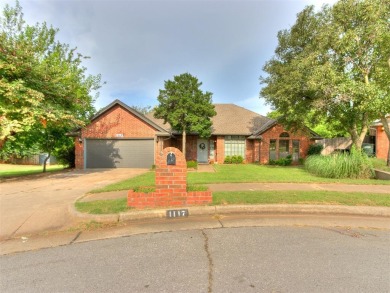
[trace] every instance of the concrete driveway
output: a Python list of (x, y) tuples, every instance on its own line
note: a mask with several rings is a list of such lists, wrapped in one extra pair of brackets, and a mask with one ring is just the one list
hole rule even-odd
[(119, 168), (117, 169), (104, 169), (74, 170), (50, 175), (42, 177), (27, 177), (23, 179), (11, 180), (0, 183), (0, 240), (7, 239), (15, 236), (19, 236), (56, 229), (64, 228), (72, 224), (72, 218), (69, 213), (69, 207), (76, 199), (92, 189), (100, 187), (145, 173), (148, 169), (135, 169)]

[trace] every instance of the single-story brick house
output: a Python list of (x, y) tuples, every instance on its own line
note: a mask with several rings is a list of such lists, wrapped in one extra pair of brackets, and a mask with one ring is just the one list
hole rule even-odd
[[(387, 160), (388, 153), (389, 149), (389, 140), (384, 130), (384, 126), (380, 120), (376, 120), (370, 127), (370, 135), (374, 136), (375, 138), (375, 153), (376, 157), (382, 159)], [(386, 116), (389, 127), (390, 127), (390, 115)]]
[[(121, 167), (150, 168), (154, 163), (158, 153), (167, 147), (176, 147), (181, 149), (182, 135), (174, 131), (162, 120), (154, 118), (152, 113), (144, 115), (131, 108), (119, 100), (115, 100), (96, 114), (89, 125), (79, 131), (75, 141), (76, 149), (76, 168), (114, 168)], [(319, 136), (312, 131), (308, 129), (293, 133), (285, 130), (278, 122), (233, 104), (215, 104), (216, 116), (212, 118), (212, 137), (204, 139), (195, 134), (188, 134), (186, 140), (186, 160), (195, 160), (201, 163), (223, 163), (226, 156), (241, 155), (247, 163), (255, 162), (268, 163), (270, 159), (278, 159), (291, 154), (295, 163), (306, 156), (309, 146)]]

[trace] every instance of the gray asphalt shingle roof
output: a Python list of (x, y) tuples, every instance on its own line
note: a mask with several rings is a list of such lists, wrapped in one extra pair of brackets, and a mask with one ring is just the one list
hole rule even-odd
[[(257, 132), (266, 124), (273, 120), (270, 119), (254, 112), (239, 106), (232, 104), (214, 104), (217, 115), (212, 118), (213, 125), (212, 128), (212, 135), (243, 135), (247, 136)], [(170, 125), (164, 123), (163, 119), (157, 119), (153, 117), (153, 112), (146, 114), (147, 118), (155, 123), (169, 132), (171, 131)]]

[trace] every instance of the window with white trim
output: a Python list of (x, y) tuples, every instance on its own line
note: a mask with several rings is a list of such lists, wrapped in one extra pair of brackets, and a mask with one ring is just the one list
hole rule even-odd
[(225, 136), (225, 142), (224, 146), (225, 152), (225, 157), (227, 156), (231, 156), (236, 155), (236, 156), (240, 155), (241, 156), (245, 159), (245, 136), (235, 136), (231, 135), (233, 136)]

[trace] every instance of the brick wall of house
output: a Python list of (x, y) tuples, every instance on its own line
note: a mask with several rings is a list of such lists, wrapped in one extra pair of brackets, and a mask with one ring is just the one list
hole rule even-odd
[(186, 160), (189, 161), (196, 161), (197, 159), (197, 141), (198, 137), (193, 135), (190, 135), (186, 137)]
[[(264, 164), (268, 163), (269, 159), (269, 148), (271, 139), (276, 139), (276, 148), (278, 151), (279, 145), (279, 137), (282, 132), (286, 132), (282, 125), (277, 124), (261, 135), (262, 139), (260, 145), (261, 149), (260, 150), (260, 163)], [(308, 136), (306, 136), (302, 133), (293, 133), (287, 131), (291, 137), (287, 138), (290, 140), (289, 147), (289, 151), (292, 155), (292, 140), (299, 140), (300, 142), (299, 158), (305, 158), (309, 147), (312, 142)]]
[(79, 143), (79, 138), (76, 137), (75, 140), (75, 168), (78, 169), (83, 169), (84, 167), (84, 144), (80, 142)]
[[(270, 139), (277, 139), (277, 148), (279, 147), (278, 142), (279, 137), (282, 132), (286, 132), (282, 125), (276, 125), (270, 129), (262, 134), (262, 140), (246, 140), (245, 158), (245, 162), (248, 163), (259, 162), (264, 164), (268, 163), (269, 157), (269, 145)], [(299, 158), (304, 158), (306, 157), (309, 146), (312, 142), (309, 137), (301, 133), (294, 133), (288, 132), (290, 136), (289, 138), (290, 142), (289, 152), (292, 153), (293, 149), (292, 140), (300, 140), (300, 145)], [(216, 156), (216, 160), (219, 164), (223, 164), (225, 156), (224, 151), (224, 136), (216, 136), (216, 148), (215, 152)]]
[[(154, 138), (156, 131), (153, 127), (147, 124), (142, 120), (128, 111), (120, 105), (116, 105), (104, 113), (81, 130), (81, 139), (90, 138), (105, 138), (109, 139), (116, 138), (122, 139), (129, 138)], [(75, 143), (75, 153), (76, 157), (75, 160), (76, 168), (81, 169), (84, 167), (84, 145), (78, 141), (80, 138), (76, 138)], [(158, 147), (155, 148), (157, 153)]]
[(216, 161), (217, 163), (222, 164), (224, 163), (225, 154), (224, 153), (224, 136), (217, 136), (216, 139), (216, 147), (215, 151)]
[(245, 163), (250, 163), (254, 162), (254, 141), (252, 140), (248, 140), (247, 138), (246, 142), (245, 159), (244, 157)]
[(376, 157), (381, 159), (385, 159), (386, 161), (387, 157), (389, 148), (389, 141), (386, 134), (384, 130), (382, 130), (382, 126), (377, 126), (376, 129)]

